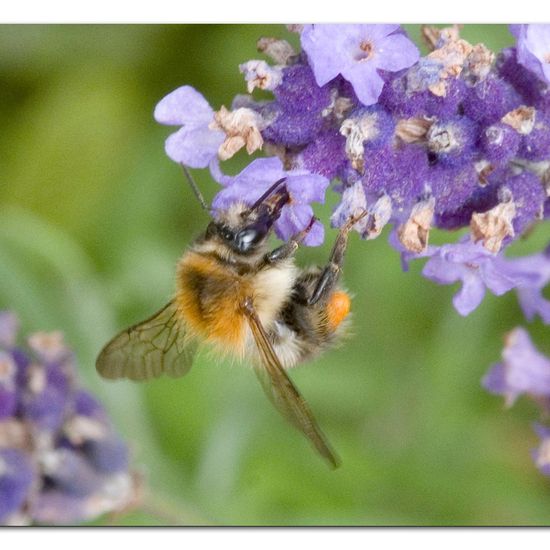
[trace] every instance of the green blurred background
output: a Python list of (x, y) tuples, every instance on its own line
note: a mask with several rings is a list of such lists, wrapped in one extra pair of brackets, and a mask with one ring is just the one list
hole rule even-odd
[[(173, 294), (175, 261), (207, 221), (177, 168), (164, 154), (163, 143), (171, 129), (155, 124), (151, 113), (158, 100), (181, 84), (193, 84), (217, 108), (245, 89), (237, 64), (258, 57), (254, 44), (259, 36), (290, 36), (283, 26), (251, 25), (67, 25), (2, 26), (0, 32), (0, 307), (18, 311), (25, 331), (61, 328), (77, 352), (82, 380), (103, 399), (132, 450), (149, 488), (143, 506), (115, 520), (121, 524), (313, 525), (526, 525), (550, 523), (550, 480), (537, 473), (529, 453), (538, 442), (530, 427), (538, 412), (527, 399), (506, 411), (501, 399), (484, 393), (479, 381), (492, 363), (499, 360), (503, 334), (523, 321), (515, 296), (487, 297), (478, 311), (463, 319), (452, 308), (453, 287), (440, 287), (420, 276), (421, 261), (403, 274), (398, 256), (387, 244), (387, 232), (374, 242), (351, 238), (345, 273), (346, 283), (354, 295), (354, 335), (343, 347), (291, 373), (344, 462), (337, 471), (330, 471), (302, 437), (277, 416), (250, 370), (224, 364), (202, 351), (188, 377), (178, 380), (163, 379), (145, 384), (103, 382), (95, 373), (94, 359), (102, 344), (118, 330), (155, 312)], [(463, 29), (464, 38), (498, 49), (512, 42), (506, 26), (472, 26)], [(539, 250), (547, 240), (548, 224), (512, 247), (515, 255)], [(298, 263), (325, 262), (334, 233), (330, 229), (326, 246), (299, 252)], [(536, 322), (529, 328), (536, 343), (549, 354), (548, 328)], [(208, 199), (217, 191), (207, 173), (194, 173)], [(248, 160), (241, 156), (228, 164), (228, 171), (237, 171)], [(328, 205), (318, 211), (326, 219), (337, 196), (330, 192)], [(409, 32), (418, 39), (419, 25), (407, 25)], [(433, 242), (442, 242), (448, 235), (434, 234)]]

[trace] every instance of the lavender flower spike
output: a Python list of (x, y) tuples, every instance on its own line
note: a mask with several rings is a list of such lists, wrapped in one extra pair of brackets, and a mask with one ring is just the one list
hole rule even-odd
[(482, 381), (483, 385), (489, 392), (505, 396), (506, 405), (511, 406), (521, 394), (528, 394), (543, 401), (550, 399), (550, 359), (539, 352), (532, 343), (528, 334), (523, 328), (517, 327), (506, 336), (505, 345), (502, 354), (502, 362), (495, 364)]
[[(328, 180), (323, 176), (311, 173), (306, 170), (297, 170), (285, 171), (281, 161), (276, 157), (256, 159), (239, 174), (234, 177), (223, 176), (219, 182), (226, 187), (215, 196), (212, 205), (214, 209), (225, 209), (237, 202), (243, 202), (251, 206), (273, 183), (282, 178), (286, 178), (285, 185), (291, 197), (290, 203), (282, 208), (281, 214), (274, 227), (277, 234), (282, 240), (287, 240), (308, 226), (314, 214), (310, 204), (314, 202), (324, 202), (325, 192), (329, 184)], [(303, 243), (309, 246), (318, 246), (324, 241), (324, 226), (316, 220)]]
[(301, 43), (313, 70), (318, 84), (322, 86), (340, 74), (351, 83), (358, 98), (365, 105), (375, 104), (382, 91), (384, 82), (377, 69), (393, 72), (412, 66), (419, 58), (419, 52), (416, 46), (403, 34), (399, 30), (399, 25), (389, 24), (316, 24), (305, 26), (301, 34)]
[(190, 86), (182, 86), (164, 97), (157, 105), (154, 112), (154, 119), (161, 124), (182, 126), (178, 131), (168, 137), (165, 143), (165, 149), (168, 156), (176, 162), (195, 168), (205, 168), (216, 156), (219, 148), (225, 139), (225, 135), (222, 131), (209, 129), (209, 125), (214, 121), (214, 112), (206, 100), (200, 93)]
[(87, 392), (77, 388), (76, 371), (72, 352), (64, 343), (60, 333), (35, 333), (28, 338), (29, 347), (24, 349), (16, 346), (17, 319), (12, 313), (0, 311), (0, 525), (45, 524), (69, 524), (93, 519), (106, 512), (122, 510), (134, 500), (136, 487), (133, 474), (129, 469), (128, 448), (115, 432), (106, 412), (96, 399)]
[(431, 256), (423, 270), (424, 276), (440, 284), (451, 284), (458, 281), (462, 281), (462, 288), (453, 298), (454, 307), (461, 315), (466, 316), (476, 309), (482, 301), (487, 288), (495, 295), (501, 295), (516, 287), (532, 285), (538, 277), (530, 270), (506, 261), (503, 256), (491, 253), (479, 243), (474, 243), (467, 237), (455, 244), (448, 244), (437, 248), (433, 247)]

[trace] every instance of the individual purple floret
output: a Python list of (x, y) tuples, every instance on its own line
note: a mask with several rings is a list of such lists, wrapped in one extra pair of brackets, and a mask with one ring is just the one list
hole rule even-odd
[(461, 103), (464, 115), (477, 122), (486, 125), (498, 123), (504, 115), (523, 104), (521, 97), (509, 82), (492, 74), (475, 86), (467, 88)]
[(431, 87), (437, 85), (441, 79), (441, 73), (444, 68), (444, 64), (441, 60), (428, 57), (423, 57), (418, 60), (418, 62), (407, 71), (403, 82), (405, 90), (409, 91), (410, 95), (427, 90)]
[(346, 167), (348, 157), (346, 156), (345, 147), (346, 138), (336, 129), (332, 129), (319, 133), (314, 141), (306, 146), (296, 157), (294, 162), (297, 168), (301, 168), (311, 172), (315, 172), (329, 179), (339, 176)]
[(415, 146), (394, 147), (390, 146), (368, 154), (366, 162), (366, 169), (362, 179), (366, 192), (378, 196), (385, 193), (391, 198), (396, 210), (401, 209), (407, 211), (425, 191), (429, 176), (428, 158), (425, 151), (421, 147)]
[(536, 275), (530, 270), (506, 261), (502, 255), (489, 252), (481, 243), (474, 243), (467, 237), (455, 244), (449, 244), (438, 247), (433, 247), (430, 257), (422, 272), (424, 276), (440, 284), (451, 284), (461, 280), (462, 286), (460, 290), (453, 298), (453, 303), (459, 314), (466, 316), (473, 311), (480, 305), (487, 289), (497, 296), (519, 287), (531, 285), (537, 280)]
[[(464, 165), (472, 160), (479, 130), (478, 126), (471, 120), (466, 117), (452, 117), (454, 118), (440, 120), (433, 123), (427, 132), (426, 137), (428, 151), (433, 155), (430, 157), (432, 163), (451, 167)], [(473, 180), (477, 182), (477, 177)]]
[(501, 167), (505, 166), (516, 156), (522, 136), (510, 126), (501, 122), (499, 122), (486, 127), (480, 134), (480, 139), (479, 143), (482, 155), (493, 167)]
[(538, 447), (532, 451), (532, 454), (535, 464), (542, 474), (550, 477), (550, 428), (547, 427), (540, 424), (535, 424), (534, 430), (540, 438), (540, 442)]
[(350, 112), (340, 126), (339, 133), (346, 138), (344, 149), (346, 155), (350, 162), (352, 167), (363, 174), (370, 163), (369, 155), (388, 145), (393, 139), (395, 128), (395, 122), (390, 114), (384, 109), (378, 106), (356, 108)]
[(0, 312), (0, 524), (67, 524), (91, 520), (106, 512), (121, 510), (134, 499), (135, 487), (133, 475), (129, 470), (128, 448), (116, 433), (104, 408), (91, 394), (77, 387), (74, 356), (63, 340), (61, 333), (34, 333), (28, 339), (28, 350), (16, 346), (16, 329), (18, 324), (14, 315), (8, 312)]
[(342, 200), (334, 211), (331, 217), (331, 225), (334, 227), (340, 227), (346, 223), (350, 217), (355, 217), (360, 215), (367, 207), (367, 201), (363, 185), (359, 180), (352, 185), (346, 188), (342, 194)]
[(533, 73), (538, 77), (545, 80), (550, 84), (550, 25), (546, 24), (526, 24), (521, 25), (510, 25), (510, 30), (517, 40), (517, 54), (518, 62)]
[(485, 389), (492, 393), (504, 396), (507, 405), (511, 406), (520, 395), (527, 394), (538, 399), (547, 400), (550, 396), (550, 359), (538, 351), (533, 344), (526, 330), (518, 326), (506, 336), (505, 346), (502, 352), (502, 362), (493, 365), (482, 382)]
[(244, 75), (247, 85), (248, 92), (251, 93), (256, 87), (267, 90), (273, 90), (278, 87), (282, 80), (283, 76), (282, 69), (279, 67), (270, 67), (265, 61), (257, 60), (253, 60), (240, 65), (239, 69)]
[(528, 285), (523, 285), (517, 288), (518, 298), (526, 319), (530, 321), (534, 319), (536, 315), (539, 315), (545, 324), (550, 324), (550, 301), (543, 296), (543, 289), (550, 284), (550, 246), (548, 246), (544, 252), (520, 258), (516, 258), (509, 260), (519, 269), (531, 270), (538, 278)]
[(500, 186), (497, 184), (490, 184), (484, 186), (480, 185), (473, 191), (470, 197), (455, 210), (451, 211), (444, 211), (436, 216), (435, 224), (438, 228), (445, 229), (455, 229), (464, 227), (471, 223), (472, 216), (489, 211), (499, 204), (499, 190)]
[(214, 112), (204, 97), (191, 86), (182, 86), (166, 96), (157, 104), (154, 114), (156, 120), (162, 124), (183, 126), (176, 132), (167, 138), (165, 145), (166, 154), (174, 161), (194, 168), (204, 168), (217, 158), (225, 160), (231, 157), (244, 146), (249, 154), (262, 147), (263, 140), (259, 130), (264, 127), (264, 122), (258, 113), (252, 109), (243, 107), (230, 112), (223, 106), (218, 112)]
[(454, 229), (460, 227), (460, 225), (455, 225), (456, 217), (456, 212), (465, 206), (470, 199), (476, 195), (480, 187), (477, 173), (474, 166), (470, 164), (454, 167), (436, 164), (430, 171), (427, 182), (432, 193), (436, 200), (435, 205), (435, 225), (440, 228), (445, 229)]
[(462, 80), (454, 79), (448, 81), (446, 92), (444, 96), (436, 95), (426, 89), (410, 89), (409, 72), (404, 75), (398, 74), (387, 79), (379, 99), (379, 103), (391, 112), (400, 117), (424, 116), (442, 118), (452, 117), (461, 114), (461, 106), (468, 88)]
[(516, 48), (506, 48), (498, 54), (496, 65), (496, 69), (499, 75), (514, 86), (515, 89), (522, 98), (522, 104), (532, 106), (546, 111), (550, 105), (550, 95), (548, 83), (543, 79), (538, 78), (534, 73), (519, 62)]
[[(284, 184), (290, 196), (290, 202), (282, 208), (280, 217), (275, 224), (275, 231), (280, 238), (287, 240), (308, 226), (314, 214), (310, 204), (314, 202), (324, 202), (325, 192), (329, 182), (325, 177), (302, 170), (285, 171), (281, 161), (276, 157), (256, 159), (239, 174), (234, 177), (226, 177), (223, 182), (225, 188), (217, 194), (212, 203), (213, 209), (225, 209), (237, 202), (243, 202), (248, 205), (252, 205), (256, 201), (277, 181), (282, 178), (286, 178)], [(323, 242), (324, 232), (323, 225), (316, 220), (303, 243), (309, 246), (317, 246)]]
[(270, 121), (262, 134), (264, 139), (290, 147), (305, 145), (314, 141), (324, 126), (323, 111), (328, 108), (331, 102), (331, 94), (328, 86), (322, 87), (317, 86), (313, 73), (308, 65), (298, 64), (284, 68), (282, 81), (273, 91), (275, 100), (261, 110), (263, 120)]
[(216, 156), (219, 148), (225, 140), (225, 136), (222, 131), (210, 129), (209, 125), (214, 121), (214, 112), (204, 97), (191, 86), (182, 86), (169, 94), (158, 103), (154, 112), (155, 119), (158, 123), (174, 126), (182, 126), (179, 130), (167, 138), (165, 145), (167, 155), (176, 162), (195, 168), (205, 168)]
[[(534, 345), (525, 329), (517, 327), (506, 335), (504, 348), (502, 352), (502, 361), (493, 365), (482, 381), (484, 388), (491, 393), (503, 396), (508, 407), (513, 405), (519, 396), (526, 395), (533, 399), (540, 407), (545, 418), (550, 410), (550, 358), (541, 353)], [(541, 440), (538, 448), (532, 451), (532, 456), (537, 467), (544, 475), (550, 475), (550, 428), (536, 423), (535, 430)]]
[(528, 172), (524, 172), (516, 176), (510, 177), (506, 182), (506, 187), (511, 192), (515, 207), (515, 215), (513, 221), (513, 225), (515, 234), (520, 235), (536, 221), (542, 217), (543, 207), (546, 195), (539, 179), (535, 174)]
[(301, 34), (301, 46), (307, 54), (318, 84), (322, 87), (340, 74), (352, 84), (356, 95), (365, 106), (376, 103), (385, 83), (377, 70), (382, 70), (395, 72), (413, 65), (419, 59), (419, 50), (401, 31), (399, 25), (339, 24), (306, 25)]
[(520, 147), (518, 155), (522, 158), (534, 161), (541, 161), (550, 159), (550, 114), (537, 111), (535, 115), (533, 127), (530, 132), (522, 136)]

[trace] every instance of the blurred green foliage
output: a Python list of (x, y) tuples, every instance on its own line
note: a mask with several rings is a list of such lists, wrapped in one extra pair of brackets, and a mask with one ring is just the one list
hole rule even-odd
[[(530, 428), (537, 411), (527, 400), (506, 411), (501, 400), (484, 392), (479, 381), (491, 364), (499, 359), (504, 333), (523, 321), (515, 296), (487, 297), (479, 310), (463, 319), (450, 306), (456, 288), (440, 287), (420, 277), (421, 261), (403, 274), (397, 254), (387, 244), (386, 234), (372, 242), (352, 238), (344, 277), (354, 296), (354, 334), (343, 347), (292, 374), (344, 462), (341, 468), (332, 473), (304, 440), (272, 410), (250, 370), (221, 363), (205, 350), (184, 380), (161, 379), (144, 385), (102, 382), (95, 373), (94, 359), (102, 344), (117, 330), (149, 315), (167, 301), (174, 289), (174, 263), (207, 220), (183, 180), (180, 169), (164, 156), (163, 143), (170, 130), (155, 123), (151, 114), (158, 99), (183, 83), (194, 85), (217, 107), (245, 90), (237, 64), (258, 56), (254, 44), (261, 35), (288, 36), (284, 27), (257, 25), (160, 26), (142, 25), (1, 26), (0, 37), (0, 118), (0, 307), (18, 311), (26, 331), (61, 328), (77, 352), (83, 381), (102, 397), (132, 449), (149, 488), (144, 506), (115, 520), (123, 524), (331, 525), (522, 525), (550, 523), (550, 481), (537, 473), (529, 454), (538, 441)], [(512, 42), (505, 26), (474, 26), (464, 28), (463, 37), (498, 49)], [(548, 226), (537, 228), (527, 240), (512, 247), (515, 255), (539, 250), (547, 239)], [(322, 262), (327, 258), (333, 230), (325, 246), (299, 252), (299, 263)], [(536, 343), (549, 353), (548, 329), (537, 322), (529, 327)], [(209, 199), (217, 190), (206, 173), (195, 174)], [(329, 203), (318, 212), (326, 219), (337, 197), (331, 193)], [(247, 162), (242, 156), (228, 165), (233, 172)], [(418, 39), (419, 26), (406, 27)], [(435, 243), (449, 236), (434, 234)]]

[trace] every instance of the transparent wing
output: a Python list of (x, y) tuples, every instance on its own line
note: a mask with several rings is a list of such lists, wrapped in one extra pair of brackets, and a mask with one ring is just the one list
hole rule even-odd
[(180, 377), (187, 373), (191, 367), (197, 345), (186, 333), (185, 327), (177, 314), (175, 304), (172, 300), (165, 307), (148, 319), (121, 332), (112, 339), (102, 350), (97, 358), (96, 365), (97, 370), (102, 377), (110, 379), (125, 378), (137, 381), (141, 381), (158, 377), (163, 374), (173, 377)]
[(326, 438), (318, 426), (306, 402), (286, 373), (253, 306), (252, 298), (248, 298), (243, 306), (261, 358), (261, 366), (255, 369), (261, 383), (266, 393), (279, 412), (306, 436), (313, 444), (322, 457), (326, 459), (334, 469), (339, 465), (339, 460), (331, 448)]

